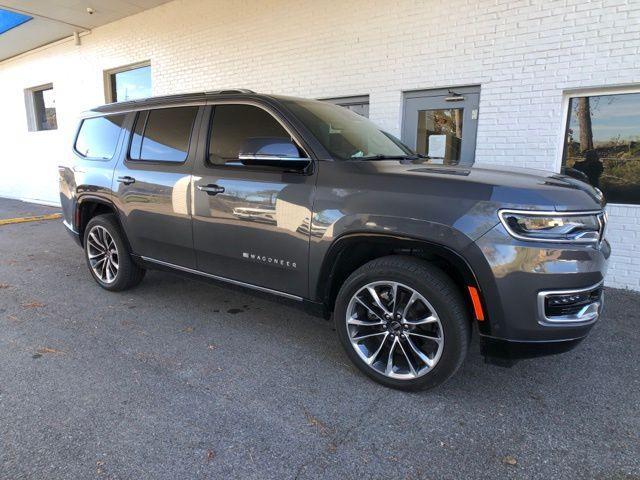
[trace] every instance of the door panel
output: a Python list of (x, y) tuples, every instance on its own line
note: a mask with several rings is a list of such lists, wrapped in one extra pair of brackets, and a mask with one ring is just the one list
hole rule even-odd
[(439, 90), (420, 92), (412, 92), (405, 95), (403, 127), (402, 140), (419, 153), (429, 157), (433, 163), (441, 163), (449, 165), (470, 165), (474, 163), (478, 114), (479, 92), (478, 87), (464, 87), (447, 91)]
[[(207, 273), (299, 296), (306, 296), (308, 288), (308, 269), (309, 227), (316, 175), (288, 172), (273, 167), (247, 166), (237, 161), (237, 147), (246, 133), (251, 115), (245, 112), (242, 118), (243, 128), (235, 128), (234, 117), (230, 116), (225, 125), (213, 126), (225, 135), (224, 147), (213, 153), (206, 142), (200, 141), (202, 151), (194, 168), (193, 193), (193, 230), (198, 269)], [(272, 129), (256, 130), (255, 136), (274, 137)], [(201, 137), (210, 126), (203, 126)], [(213, 107), (210, 113), (215, 116)]]
[[(172, 122), (160, 126), (160, 112), (167, 109), (156, 109), (147, 119), (145, 113), (141, 112), (135, 125), (130, 127), (132, 133), (130, 155), (125, 153), (125, 158), (117, 167), (114, 175), (113, 188), (128, 239), (135, 254), (190, 268), (195, 268), (190, 206), (191, 176), (197, 141), (197, 134), (203, 107), (171, 107), (171, 109), (187, 108), (192, 110), (166, 117)], [(182, 123), (193, 123), (193, 128)]]

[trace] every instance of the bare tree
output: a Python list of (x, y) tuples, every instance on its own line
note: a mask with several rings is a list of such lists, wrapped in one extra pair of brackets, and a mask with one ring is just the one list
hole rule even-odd
[(581, 153), (590, 150), (594, 149), (593, 140), (590, 104), (588, 97), (580, 97), (578, 100), (578, 104), (576, 112), (577, 114), (579, 124), (580, 144), (580, 149)]

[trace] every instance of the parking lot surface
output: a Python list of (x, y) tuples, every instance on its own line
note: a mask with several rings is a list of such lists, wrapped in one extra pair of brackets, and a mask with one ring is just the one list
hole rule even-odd
[[(353, 478), (464, 479), (477, 478), (565, 478), (640, 479), (640, 294), (607, 289), (605, 314), (586, 341), (567, 354), (521, 362), (509, 370), (484, 364), (475, 340), (463, 368), (453, 379), (437, 390), (419, 393), (394, 392), (371, 382), (350, 365), (340, 346), (330, 323), (273, 300), (163, 272), (149, 272), (142, 285), (131, 291), (113, 294), (100, 289), (91, 278), (79, 249), (67, 235), (60, 220), (0, 225), (0, 479), (85, 479)], [(25, 205), (0, 200), (0, 218), (10, 218)], [(26, 207), (40, 214), (56, 210)]]

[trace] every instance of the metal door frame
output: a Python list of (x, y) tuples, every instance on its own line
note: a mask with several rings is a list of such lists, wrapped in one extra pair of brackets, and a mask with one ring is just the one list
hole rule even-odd
[[(402, 141), (412, 148), (416, 148), (416, 139), (419, 108), (410, 108), (409, 104), (412, 100), (429, 99), (435, 101), (437, 97), (454, 97), (458, 94), (464, 97), (472, 96), (476, 97), (470, 104), (467, 99), (460, 101), (448, 101), (443, 98), (439, 104), (435, 105), (432, 109), (456, 108), (456, 104), (464, 109), (463, 116), (463, 126), (462, 135), (463, 149), (469, 148), (472, 153), (470, 158), (461, 158), (458, 165), (472, 166), (475, 161), (478, 116), (481, 86), (474, 86), (452, 87), (403, 92), (403, 107), (401, 134)], [(469, 134), (469, 127), (474, 127)], [(476, 114), (472, 115), (475, 109)], [(467, 138), (464, 137), (467, 132)]]

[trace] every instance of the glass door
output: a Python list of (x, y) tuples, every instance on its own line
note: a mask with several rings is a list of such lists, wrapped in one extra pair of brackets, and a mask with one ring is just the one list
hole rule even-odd
[(453, 89), (413, 92), (405, 93), (402, 138), (405, 143), (421, 154), (427, 156), (432, 163), (451, 165), (472, 165), (474, 161), (478, 113), (479, 93), (479, 87), (466, 87)]

